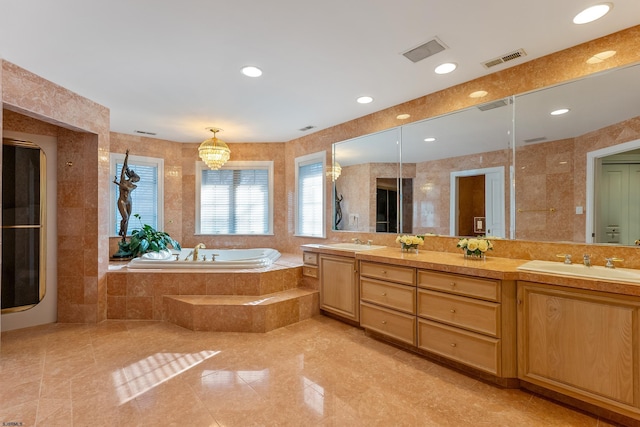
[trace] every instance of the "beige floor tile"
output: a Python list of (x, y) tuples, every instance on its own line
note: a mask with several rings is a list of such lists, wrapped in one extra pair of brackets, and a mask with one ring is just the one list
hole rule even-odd
[(353, 426), (564, 426), (609, 427), (615, 425), (523, 391), (498, 388), (367, 336), (362, 330), (322, 316), (317, 317), (263, 334), (196, 332), (163, 322), (110, 320), (97, 325), (56, 324), (3, 333), (0, 351), (0, 422), (16, 422), (25, 425), (105, 426), (109, 425), (154, 426)]

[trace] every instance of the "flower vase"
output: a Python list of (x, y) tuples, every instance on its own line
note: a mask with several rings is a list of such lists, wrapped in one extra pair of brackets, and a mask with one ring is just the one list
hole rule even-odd
[(418, 254), (419, 253), (418, 246), (417, 244), (408, 244), (402, 243), (401, 246), (401, 251), (404, 252), (413, 252), (416, 254)]
[(484, 260), (485, 258), (485, 253), (483, 252), (478, 252), (466, 250), (464, 252), (464, 256), (466, 259), (475, 260)]

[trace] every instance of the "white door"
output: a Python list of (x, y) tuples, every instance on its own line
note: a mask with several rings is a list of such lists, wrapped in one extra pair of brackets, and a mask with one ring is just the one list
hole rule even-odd
[(498, 171), (485, 174), (485, 212), (487, 228), (486, 232), (487, 236), (493, 236), (505, 238), (505, 205), (504, 172), (496, 172)]
[(626, 245), (632, 245), (636, 239), (640, 239), (640, 164), (603, 164), (601, 170), (601, 175), (598, 194), (599, 202), (596, 232), (596, 243), (614, 243)]

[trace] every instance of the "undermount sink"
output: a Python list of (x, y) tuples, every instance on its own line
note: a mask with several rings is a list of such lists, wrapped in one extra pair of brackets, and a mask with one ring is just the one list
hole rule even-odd
[(377, 245), (372, 245), (352, 243), (335, 243), (331, 244), (324, 244), (319, 246), (322, 247), (333, 249), (353, 251), (364, 251), (385, 248), (385, 246)]
[(587, 267), (581, 264), (565, 264), (561, 262), (534, 260), (526, 263), (518, 267), (519, 270), (543, 273), (563, 275), (596, 279), (618, 281), (628, 282), (640, 284), (640, 270), (620, 268), (606, 268), (602, 266), (595, 266)]

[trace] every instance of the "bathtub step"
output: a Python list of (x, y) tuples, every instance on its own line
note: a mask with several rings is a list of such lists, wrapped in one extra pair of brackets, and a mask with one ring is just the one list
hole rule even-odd
[(198, 331), (233, 332), (266, 332), (307, 319), (319, 313), (319, 294), (317, 290), (302, 288), (296, 288), (279, 292), (257, 296), (227, 295), (165, 295), (163, 300), (164, 310), (164, 320), (171, 322), (185, 328)]

